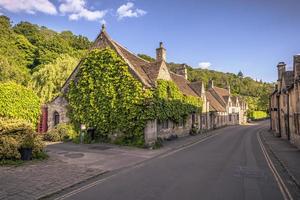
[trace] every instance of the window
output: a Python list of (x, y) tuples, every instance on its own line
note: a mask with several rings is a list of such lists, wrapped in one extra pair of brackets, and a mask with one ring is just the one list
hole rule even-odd
[(182, 119), (180, 119), (178, 125), (178, 127), (183, 127), (184, 125), (184, 120)]
[(230, 113), (229, 117), (229, 121), (232, 121), (232, 115)]
[(201, 118), (202, 120), (202, 124), (205, 125), (206, 123), (206, 116), (202, 116)]
[(296, 131), (295, 129), (296, 133), (297, 134), (299, 135), (300, 133), (300, 113), (295, 113), (294, 116), (295, 127)]
[(59, 125), (60, 119), (60, 117), (58, 112), (56, 110), (54, 113), (54, 125), (55, 127), (58, 123)]
[(169, 127), (169, 125), (168, 120), (165, 120), (161, 122), (161, 125), (162, 129), (168, 129)]
[(194, 113), (192, 115), (192, 125), (194, 125), (196, 121), (196, 117)]

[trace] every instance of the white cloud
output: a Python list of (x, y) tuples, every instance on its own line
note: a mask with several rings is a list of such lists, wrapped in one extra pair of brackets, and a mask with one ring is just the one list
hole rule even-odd
[(201, 68), (204, 69), (208, 69), (211, 65), (211, 63), (209, 62), (201, 62), (197, 65)]
[(117, 15), (119, 20), (126, 17), (139, 17), (145, 15), (147, 12), (141, 9), (134, 9), (134, 4), (131, 2), (126, 3), (128, 4), (124, 4), (120, 6), (117, 10)]
[(81, 18), (83, 18), (90, 21), (101, 20), (106, 15), (107, 11), (108, 10), (93, 10), (95, 11), (89, 10), (86, 6), (86, 1), (84, 0), (62, 0), (63, 4), (62, 2), (59, 7), (59, 11), (63, 14), (68, 14), (70, 20), (78, 20)]
[(1, 7), (11, 12), (25, 12), (31, 14), (35, 14), (36, 12), (40, 12), (53, 15), (58, 13), (54, 4), (47, 0), (0, 0), (0, 7)]

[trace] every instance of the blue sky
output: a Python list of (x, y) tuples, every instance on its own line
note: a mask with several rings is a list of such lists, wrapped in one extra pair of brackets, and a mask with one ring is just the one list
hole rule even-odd
[(300, 0), (294, 0), (180, 0), (136, 0), (132, 1), (118, 0), (29, 0), (22, 3), (17, 0), (0, 0), (0, 12), (10, 17), (15, 24), (21, 21), (27, 21), (48, 27), (57, 31), (70, 30), (76, 34), (87, 36), (90, 40), (94, 40), (100, 30), (101, 23), (106, 23), (107, 31), (111, 37), (135, 53), (144, 53), (155, 57), (155, 49), (162, 40), (167, 50), (167, 61), (186, 63), (196, 68), (202, 63), (201, 67), (209, 65), (209, 69), (236, 73), (240, 70), (246, 75), (256, 79), (270, 82), (276, 80), (276, 66), (279, 61), (285, 61), (291, 68), (293, 55), (300, 53), (300, 28), (299, 24), (300, 14)]

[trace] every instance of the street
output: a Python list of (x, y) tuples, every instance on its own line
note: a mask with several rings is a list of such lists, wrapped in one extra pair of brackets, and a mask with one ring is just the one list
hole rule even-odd
[(264, 129), (268, 129), (268, 120), (251, 125), (239, 126), (232, 126), (217, 130), (218, 134), (188, 146), (163, 155), (144, 163), (126, 170), (106, 177), (95, 182), (60, 196), (58, 199), (103, 199), (107, 200), (128, 199), (150, 200), (157, 199), (246, 199), (283, 199), (283, 195), (261, 149), (257, 136), (258, 131)]

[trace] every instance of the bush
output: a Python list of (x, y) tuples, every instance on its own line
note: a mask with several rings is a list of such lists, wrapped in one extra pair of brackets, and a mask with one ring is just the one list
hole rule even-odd
[(7, 159), (20, 159), (20, 154), (18, 150), (21, 148), (32, 148), (33, 154), (33, 158), (37, 158), (41, 154), (43, 153), (44, 144), (40, 137), (34, 130), (31, 124), (23, 120), (17, 119), (12, 119), (0, 118), (0, 160)]
[(72, 125), (68, 124), (65, 124), (61, 123), (63, 124), (58, 124), (56, 127), (49, 131), (44, 135), (44, 139), (48, 141), (56, 142), (59, 141), (63, 141), (72, 140), (78, 137), (78, 133), (77, 133)]
[(249, 118), (251, 118), (253, 120), (263, 119), (268, 117), (268, 114), (264, 111), (253, 111), (248, 114), (250, 115)]
[(18, 150), (20, 146), (20, 145), (17, 140), (12, 137), (8, 136), (0, 136), (0, 160), (7, 160), (5, 159), (15, 160), (20, 159), (20, 154)]
[(55, 128), (51, 130), (46, 133), (45, 132), (44, 139), (44, 140), (54, 142), (61, 141), (61, 138), (59, 133), (57, 129)]
[(31, 90), (21, 85), (12, 82), (9, 82), (5, 83), (0, 83), (0, 117), (14, 118), (18, 119), (22, 119), (34, 124), (37, 124), (40, 113), (40, 100), (38, 96)]

